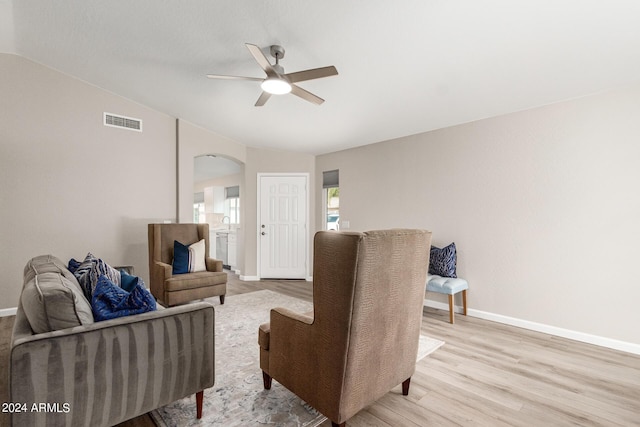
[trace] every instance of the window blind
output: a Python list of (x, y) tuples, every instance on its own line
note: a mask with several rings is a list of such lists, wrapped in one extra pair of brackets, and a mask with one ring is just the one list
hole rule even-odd
[(339, 187), (339, 170), (332, 170), (330, 171), (324, 171), (323, 174), (323, 188), (326, 188)]
[(235, 198), (239, 198), (239, 186), (234, 186), (230, 187), (226, 187), (225, 190), (225, 197), (226, 199)]

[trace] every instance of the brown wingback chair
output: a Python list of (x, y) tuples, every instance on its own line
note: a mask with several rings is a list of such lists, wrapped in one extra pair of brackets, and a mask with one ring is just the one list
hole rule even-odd
[(410, 379), (415, 369), (422, 318), (422, 312), (431, 240), (431, 231), (397, 229), (361, 233), (325, 231), (316, 233), (314, 241), (313, 290), (313, 313), (303, 315), (281, 308), (271, 310), (270, 323), (261, 325), (259, 330), (260, 364), (263, 371), (264, 387), (270, 389), (272, 377), (330, 419), (334, 426), (345, 426), (345, 421), (401, 383), (404, 395), (408, 394)]
[[(224, 304), (226, 291), (227, 275), (223, 270), (222, 261), (214, 259), (209, 257), (209, 224), (148, 224), (148, 239), (150, 282), (151, 293), (162, 305), (171, 306), (198, 299), (219, 296), (221, 304)], [(205, 239), (205, 259), (207, 271), (196, 272), (177, 275), (172, 274), (173, 251), (175, 239), (186, 246), (196, 242)]]

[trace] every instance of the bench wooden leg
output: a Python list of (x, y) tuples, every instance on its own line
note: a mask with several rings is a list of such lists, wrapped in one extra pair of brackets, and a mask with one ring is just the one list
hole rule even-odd
[(462, 292), (463, 306), (463, 312), (466, 317), (467, 313), (467, 290), (463, 290)]
[(449, 312), (450, 323), (453, 324), (454, 322), (454, 295), (450, 295), (452, 294), (448, 295), (449, 305)]

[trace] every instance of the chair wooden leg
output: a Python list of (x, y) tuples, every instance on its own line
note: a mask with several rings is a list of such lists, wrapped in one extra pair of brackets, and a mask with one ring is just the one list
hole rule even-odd
[(411, 378), (409, 378), (403, 382), (402, 385), (402, 394), (405, 396), (407, 396), (409, 392), (410, 382)]
[(467, 290), (463, 290), (462, 292), (463, 306), (463, 312), (466, 317), (467, 313)]
[(200, 391), (196, 393), (196, 397), (197, 415), (197, 419), (201, 419), (202, 418), (203, 400), (204, 391)]
[(265, 371), (262, 372), (263, 376), (263, 381), (264, 389), (269, 390), (271, 389), (272, 381), (272, 377), (268, 375)]
[(219, 297), (221, 305), (223, 305), (225, 301), (225, 295), (220, 295)]
[(454, 322), (454, 295), (448, 295), (449, 303), (449, 308), (450, 314), (449, 312), (450, 323), (453, 324)]
[(332, 423), (332, 427), (346, 427), (346, 422), (341, 423), (339, 424), (334, 422), (330, 422)]

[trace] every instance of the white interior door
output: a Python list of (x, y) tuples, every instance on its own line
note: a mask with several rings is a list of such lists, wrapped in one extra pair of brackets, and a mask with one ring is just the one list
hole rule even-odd
[(259, 220), (260, 278), (275, 278), (304, 279), (306, 275), (307, 243), (307, 175), (286, 175), (284, 176), (260, 176), (260, 215)]

